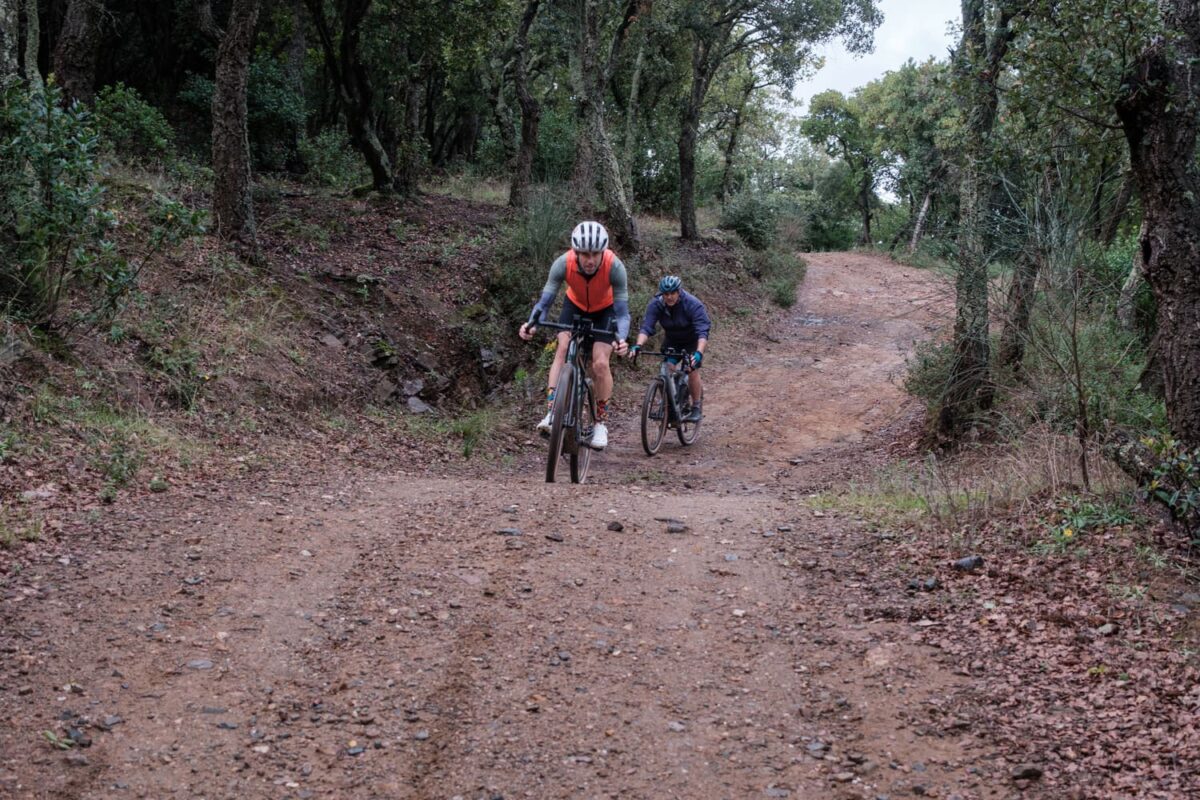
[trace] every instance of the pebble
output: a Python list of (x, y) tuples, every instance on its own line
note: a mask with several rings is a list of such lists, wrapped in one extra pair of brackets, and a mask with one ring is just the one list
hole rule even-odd
[(855, 777), (853, 773), (849, 772), (841, 772), (833, 775), (833, 781), (841, 783), (847, 783), (852, 781)]
[(564, 542), (564, 538), (562, 534), (558, 532), (553, 532), (545, 534), (545, 538), (551, 541), (558, 542)]
[(212, 661), (207, 659), (194, 659), (187, 662), (187, 666), (192, 669), (201, 670), (207, 670), (212, 669), (214, 665)]
[(429, 739), (430, 735), (429, 731), (425, 729), (421, 729), (414, 733), (413, 738), (418, 741), (424, 741)]
[(496, 533), (503, 536), (522, 536), (522, 531), (517, 528), (501, 528), (496, 530)]
[(738, 555), (730, 553), (724, 555), (724, 560), (727, 562), (734, 562), (738, 561)]
[(1042, 768), (1034, 764), (1027, 763), (1020, 765), (1013, 769), (1011, 776), (1013, 780), (1035, 780), (1041, 778), (1043, 774)]
[(667, 726), (670, 731), (675, 732), (682, 732), (686, 730), (686, 726), (682, 722), (676, 721), (672, 721)]
[(667, 524), (667, 533), (677, 534), (684, 533), (688, 530), (687, 526), (678, 522), (672, 522)]
[(610, 521), (607, 525), (607, 530), (615, 532), (620, 532), (624, 530), (624, 526), (621, 522), (617, 521)]
[(977, 555), (972, 555), (957, 560), (952, 564), (953, 568), (959, 571), (970, 572), (978, 569), (983, 566), (984, 561), (982, 557)]

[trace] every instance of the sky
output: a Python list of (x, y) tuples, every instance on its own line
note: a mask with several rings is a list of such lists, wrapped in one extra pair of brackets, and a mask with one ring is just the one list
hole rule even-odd
[(792, 97), (802, 106), (796, 110), (802, 113), (807, 110), (807, 101), (814, 95), (829, 89), (836, 89), (845, 94), (899, 67), (910, 57), (919, 62), (931, 56), (944, 59), (955, 42), (947, 23), (960, 20), (961, 0), (879, 0), (878, 4), (884, 16), (883, 24), (876, 30), (874, 52), (863, 56), (853, 56), (845, 51), (839, 41), (823, 48), (819, 51), (826, 59), (825, 65), (812, 79), (797, 84)]

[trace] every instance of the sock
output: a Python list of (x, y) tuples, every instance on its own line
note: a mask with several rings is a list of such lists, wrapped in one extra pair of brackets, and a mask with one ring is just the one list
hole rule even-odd
[(608, 400), (597, 400), (597, 422), (603, 422), (606, 420), (607, 414)]
[(556, 391), (556, 387), (548, 387), (546, 391), (546, 403), (548, 409), (552, 408), (554, 402)]

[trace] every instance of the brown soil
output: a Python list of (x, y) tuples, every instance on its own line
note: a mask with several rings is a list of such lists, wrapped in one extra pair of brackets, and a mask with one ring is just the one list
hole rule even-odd
[[(6, 586), (0, 606), (0, 796), (48, 798), (423, 798), (676, 797), (683, 798), (924, 796), (975, 798), (1015, 795), (1009, 769), (995, 767), (987, 735), (950, 702), (970, 681), (919, 635), (925, 621), (890, 612), (905, 588), (888, 567), (890, 542), (857, 518), (814, 512), (802, 498), (910, 447), (916, 410), (897, 384), (907, 351), (949, 317), (937, 276), (864, 254), (812, 255), (799, 303), (763, 338), (723, 348), (707, 367), (706, 417), (700, 442), (688, 449), (669, 439), (655, 459), (643, 455), (629, 397), (586, 486), (542, 483), (541, 442), (531, 442), (508, 471), (482, 466), (472, 476), (430, 477), (426, 464), (386, 475), (343, 460), (316, 469), (264, 472), (205, 491), (141, 498), (77, 533), (68, 551), (34, 564)], [(74, 727), (91, 746), (56, 750), (42, 732), (65, 738)], [(686, 532), (668, 533), (667, 517), (684, 523)]]

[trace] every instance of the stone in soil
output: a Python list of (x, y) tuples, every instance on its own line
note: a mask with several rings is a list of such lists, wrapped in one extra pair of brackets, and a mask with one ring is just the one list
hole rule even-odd
[(618, 521), (610, 521), (607, 525), (607, 530), (615, 532), (620, 532), (624, 530), (624, 527), (622, 523)]
[(976, 570), (983, 566), (984, 561), (982, 557), (977, 555), (972, 555), (956, 560), (952, 565), (955, 570), (966, 572), (971, 572)]

